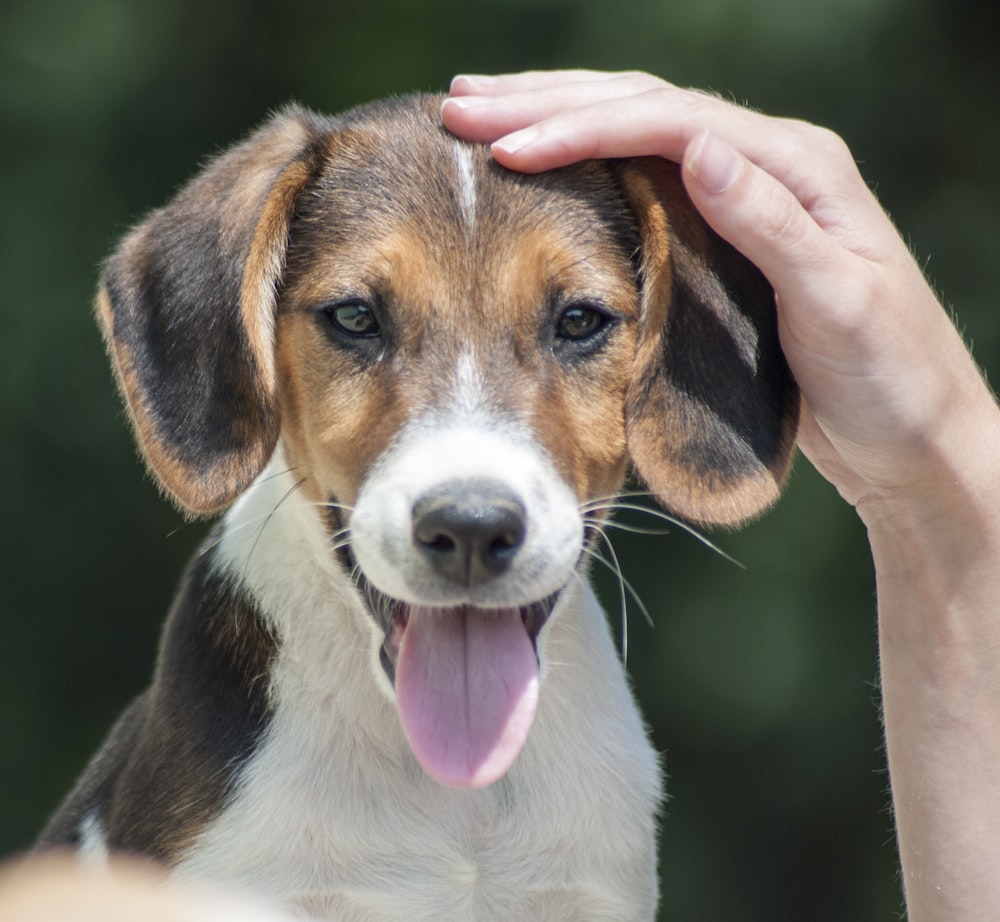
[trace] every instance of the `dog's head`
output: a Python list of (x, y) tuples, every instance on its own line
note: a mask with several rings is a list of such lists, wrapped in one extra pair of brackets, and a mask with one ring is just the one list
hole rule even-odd
[(676, 167), (657, 160), (592, 162), (534, 177), (506, 171), (484, 149), (452, 139), (438, 123), (438, 99), (407, 98), (356, 110), (332, 121), (292, 108), (214, 162), (127, 237), (107, 264), (97, 306), (111, 356), (144, 456), (163, 489), (188, 513), (213, 514), (248, 489), (279, 445), (365, 599), (412, 748), (429, 772), (450, 784), (484, 785), (504, 772), (524, 743), (538, 685), (538, 635), (583, 558), (602, 502), (618, 491), (628, 463), (671, 512), (698, 523), (734, 525), (762, 511), (777, 497), (790, 464), (799, 401), (777, 341), (773, 293), (757, 271), (704, 225), (684, 195)]

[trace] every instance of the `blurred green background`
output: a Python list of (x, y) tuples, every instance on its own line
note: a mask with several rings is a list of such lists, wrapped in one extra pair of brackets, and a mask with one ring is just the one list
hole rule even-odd
[[(843, 135), (988, 369), (1000, 369), (1000, 180), (1000, 30), (997, 5), (974, 0), (484, 0), (251, 1), (6, 0), (0, 6), (0, 416), (4, 523), (0, 533), (0, 855), (26, 847), (120, 709), (147, 682), (162, 617), (181, 565), (207, 526), (185, 524), (157, 495), (136, 461), (89, 309), (97, 264), (129, 222), (166, 198), (200, 163), (290, 97), (329, 112), (395, 91), (442, 89), (453, 73), (561, 66), (644, 69), (779, 113), (825, 123)], [(665, 752), (670, 794), (662, 830), (663, 919), (893, 919), (901, 907), (879, 720), (873, 577), (864, 534), (851, 510), (800, 460), (787, 497), (763, 522), (716, 541), (747, 568), (742, 570), (676, 529), (667, 536), (617, 539), (626, 574), (656, 619), (651, 629), (631, 607), (629, 664), (658, 747)], [(601, 577), (615, 632), (620, 630), (617, 589)]]

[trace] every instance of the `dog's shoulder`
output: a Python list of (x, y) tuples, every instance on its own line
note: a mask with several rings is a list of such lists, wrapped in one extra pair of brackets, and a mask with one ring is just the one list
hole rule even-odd
[(122, 715), (76, 785), (39, 839), (40, 847), (70, 846), (93, 852), (125, 850), (172, 862), (225, 806), (240, 769), (255, 749), (271, 715), (265, 677), (277, 645), (251, 599), (218, 563), (214, 535), (190, 563), (164, 629), (155, 680)]

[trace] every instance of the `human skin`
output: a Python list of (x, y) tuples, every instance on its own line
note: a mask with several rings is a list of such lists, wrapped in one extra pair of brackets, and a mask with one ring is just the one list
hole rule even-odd
[(859, 173), (848, 147), (836, 134), (805, 122), (768, 117), (700, 92), (677, 88), (648, 74), (571, 71), (456, 77), (441, 111), (445, 126), (460, 137), (492, 144), (494, 157), (508, 168), (534, 173), (590, 158), (654, 155), (678, 162), (691, 200), (714, 229), (760, 267), (775, 289), (782, 347), (805, 400), (798, 447), (856, 510), (867, 528), (877, 579), (881, 680), (888, 761), (907, 909), (910, 922), (968, 922), (1000, 918), (1000, 557), (1000, 409), (960, 336), (898, 233)]

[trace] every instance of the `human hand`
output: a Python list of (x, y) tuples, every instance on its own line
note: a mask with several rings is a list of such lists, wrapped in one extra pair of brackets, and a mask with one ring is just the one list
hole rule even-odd
[(996, 918), (1000, 908), (1000, 886), (995, 870), (1000, 834), (986, 818), (1000, 809), (1000, 783), (993, 768), (1000, 757), (1000, 621), (995, 617), (1000, 578), (1000, 411), (974, 362), (902, 240), (863, 180), (845, 143), (833, 133), (806, 123), (772, 118), (701, 93), (680, 89), (648, 75), (564, 72), (456, 78), (441, 113), (445, 126), (463, 138), (492, 143), (495, 159), (514, 170), (541, 171), (582, 159), (658, 155), (680, 163), (690, 197), (709, 225), (760, 267), (775, 289), (782, 346), (805, 400), (798, 442), (804, 453), (856, 508), (868, 527), (877, 580), (882, 701), (908, 918), (957, 922)]
[(711, 227), (759, 266), (776, 290), (782, 347), (806, 401), (799, 440), (803, 452), (859, 511), (893, 496), (922, 501), (948, 477), (960, 446), (1000, 440), (1000, 419), (991, 396), (959, 336), (900, 237), (860, 175), (845, 143), (832, 132), (803, 122), (769, 117), (696, 91), (683, 90), (644, 73), (609, 74), (575, 71), (455, 79), (441, 113), (446, 127), (463, 138), (492, 143), (495, 159), (509, 168), (535, 173), (587, 158), (657, 155), (679, 162), (690, 197)]

